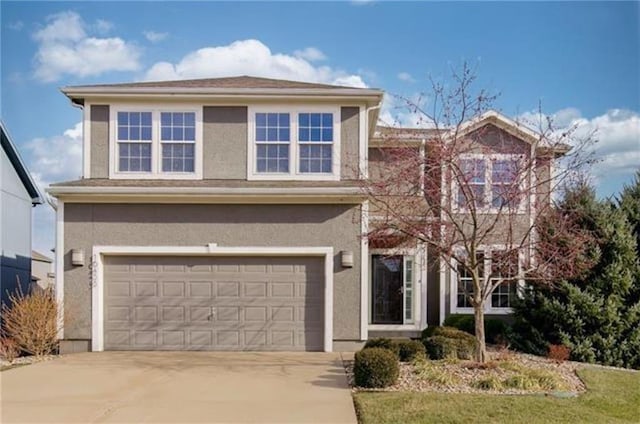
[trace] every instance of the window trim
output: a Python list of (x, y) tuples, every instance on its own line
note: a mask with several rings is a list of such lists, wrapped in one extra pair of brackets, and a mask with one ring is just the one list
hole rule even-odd
[[(457, 307), (458, 280), (457, 262), (452, 258), (450, 261), (450, 314), (474, 314), (474, 307)], [(484, 271), (485, 275), (490, 276), (491, 268), (491, 256), (486, 254), (488, 252), (506, 250), (506, 245), (495, 244), (493, 245), (482, 245), (477, 248), (484, 252)], [(491, 295), (485, 300), (483, 309), (485, 314), (502, 315), (507, 315), (513, 312), (512, 307), (493, 307), (491, 303)], [(524, 262), (524, 253), (522, 250), (518, 252), (518, 275), (515, 280), (518, 288), (524, 288), (524, 280), (522, 274), (522, 266)]]
[[(203, 134), (202, 105), (190, 104), (163, 105), (134, 103), (123, 103), (119, 104), (111, 104), (109, 108), (109, 179), (155, 179), (178, 180), (199, 180), (203, 178)], [(118, 159), (117, 118), (118, 112), (152, 112), (151, 172), (118, 172)], [(160, 112), (190, 112), (195, 114), (194, 172), (162, 172), (162, 142), (160, 138)], [(182, 143), (192, 143), (183, 141)]]
[[(249, 105), (247, 109), (247, 122), (248, 126), (247, 143), (247, 180), (289, 181), (293, 180), (306, 181), (339, 181), (341, 177), (341, 106), (323, 106), (315, 105), (307, 106), (301, 105), (291, 106), (280, 104), (272, 105)], [(333, 113), (332, 173), (299, 173), (299, 167), (298, 113)], [(256, 157), (256, 126), (255, 113), (289, 113), (290, 123), (289, 160), (289, 173), (258, 173)]]
[[(484, 207), (477, 207), (477, 211), (481, 213), (498, 213), (500, 208), (493, 206), (492, 187), (493, 183), (492, 178), (493, 162), (497, 160), (510, 160), (517, 161), (523, 159), (523, 154), (503, 154), (466, 153), (459, 155), (458, 160), (474, 160), (481, 159), (485, 161)], [(464, 213), (469, 211), (466, 207), (458, 203), (458, 193), (459, 185), (452, 177), (451, 186), (451, 207), (454, 212)], [(526, 213), (527, 204), (526, 200), (530, 197), (526, 191), (526, 180), (524, 177), (520, 183), (520, 190), (523, 194), (515, 213), (522, 214)], [(508, 211), (508, 208), (502, 208), (502, 212)]]

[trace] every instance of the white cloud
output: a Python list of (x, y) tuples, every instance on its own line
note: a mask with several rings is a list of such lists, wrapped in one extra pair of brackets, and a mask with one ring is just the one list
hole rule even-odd
[[(575, 108), (566, 108), (553, 113), (551, 117), (557, 132), (561, 132), (575, 126), (575, 137), (585, 137), (594, 132), (597, 141), (591, 150), (598, 161), (589, 171), (596, 185), (604, 195), (608, 195), (621, 188), (621, 182), (629, 179), (640, 167), (640, 113), (623, 109), (611, 109), (605, 113), (592, 118), (583, 117), (580, 111)], [(526, 112), (517, 118), (534, 128), (547, 117), (536, 112)]]
[(355, 87), (363, 87), (367, 86), (360, 75), (352, 74), (326, 66), (314, 66), (306, 59), (292, 55), (272, 52), (269, 47), (258, 40), (250, 39), (236, 41), (228, 45), (202, 48), (187, 54), (177, 63), (157, 62), (148, 69), (145, 76), (145, 80), (170, 80), (192, 78), (204, 78), (246, 75), (258, 76), (262, 77), (337, 84), (343, 84)]
[[(23, 145), (22, 149), (30, 172), (38, 184), (44, 191), (51, 183), (77, 179), (81, 176), (82, 152), (82, 122), (77, 124), (63, 132), (63, 134), (46, 138), (42, 137), (35, 138)], [(54, 247), (55, 234), (54, 213), (47, 204), (34, 208), (34, 224), (33, 239), (34, 249), (49, 255), (49, 250)]]
[(113, 23), (102, 19), (97, 19), (94, 25), (94, 27), (98, 33), (103, 34), (107, 33), (112, 30), (114, 26)]
[(8, 24), (8, 28), (15, 31), (19, 31), (23, 29), (24, 25), (24, 22), (20, 20), (14, 22), (12, 22)]
[(294, 51), (294, 56), (304, 59), (311, 62), (318, 61), (326, 60), (327, 58), (325, 54), (320, 50), (314, 47), (308, 47), (304, 49)]
[[(62, 12), (48, 17), (46, 26), (34, 33), (33, 37), (38, 43), (38, 50), (34, 58), (35, 66), (34, 76), (44, 82), (56, 81), (65, 74), (82, 77), (98, 75), (111, 71), (131, 71), (139, 69), (139, 51), (137, 47), (118, 37), (102, 38), (94, 37), (87, 34), (87, 26), (79, 14), (73, 12)], [(111, 23), (98, 20), (95, 27), (104, 29)]]
[(380, 111), (378, 124), (386, 126), (417, 128), (431, 128), (435, 126), (416, 108), (424, 106), (427, 100), (425, 96), (419, 93), (415, 93), (405, 98), (391, 95), (385, 95), (383, 103)]
[(147, 40), (153, 43), (156, 43), (162, 41), (167, 38), (169, 34), (166, 32), (147, 31), (143, 31), (143, 34)]
[(397, 76), (399, 80), (406, 82), (410, 82), (412, 83), (416, 81), (411, 74), (410, 74), (406, 72), (399, 72)]

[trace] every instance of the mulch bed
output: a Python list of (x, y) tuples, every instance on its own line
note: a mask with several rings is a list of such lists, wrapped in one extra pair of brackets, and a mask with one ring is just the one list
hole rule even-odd
[[(383, 389), (364, 389), (355, 387), (353, 375), (353, 360), (343, 360), (349, 383), (354, 391), (369, 390), (399, 392), (489, 393), (498, 394), (529, 394), (534, 393), (577, 394), (586, 391), (585, 386), (575, 372), (580, 363), (572, 362), (558, 362), (542, 357), (502, 350), (489, 350), (490, 360), (487, 364), (479, 364), (473, 361), (461, 360), (444, 360), (438, 361), (422, 360), (411, 363), (400, 363), (400, 372), (397, 384)], [(511, 378), (523, 378), (529, 375), (544, 376), (554, 381), (553, 387), (541, 387), (537, 385), (525, 389), (511, 387), (501, 383)], [(489, 379), (496, 381), (500, 387), (479, 387), (479, 382)]]

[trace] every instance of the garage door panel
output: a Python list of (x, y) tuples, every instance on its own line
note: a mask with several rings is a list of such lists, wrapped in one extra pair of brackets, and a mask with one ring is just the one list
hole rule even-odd
[(320, 258), (284, 257), (112, 257), (105, 260), (105, 349), (117, 350), (323, 350), (324, 268)]

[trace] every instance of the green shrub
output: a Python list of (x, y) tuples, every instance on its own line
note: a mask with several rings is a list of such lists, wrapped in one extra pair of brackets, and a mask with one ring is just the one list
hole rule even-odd
[(398, 357), (388, 349), (376, 347), (370, 347), (361, 350), (355, 354), (354, 372), (355, 382), (356, 386), (367, 388), (383, 388), (392, 385), (397, 381), (399, 374), (399, 366)]
[(452, 327), (435, 327), (431, 332), (431, 336), (422, 340), (430, 359), (444, 359), (449, 358), (468, 359), (472, 359), (476, 346), (476, 342), (475, 337), (465, 332)]
[(424, 345), (420, 342), (416, 340), (401, 340), (396, 342), (399, 349), (399, 357), (400, 361), (405, 362), (410, 362), (416, 359), (421, 359), (425, 357), (426, 351)]
[(508, 388), (523, 390), (530, 390), (538, 387), (538, 384), (536, 380), (526, 375), (521, 374), (517, 374), (507, 378), (503, 381), (503, 385)]
[[(497, 344), (506, 341), (509, 329), (509, 327), (503, 320), (491, 318), (485, 318), (485, 338), (488, 343)], [(445, 326), (453, 327), (473, 335), (475, 334), (475, 318), (473, 315), (453, 314), (447, 317), (444, 322)]]
[(396, 341), (389, 338), (375, 338), (367, 340), (363, 348), (364, 349), (375, 348), (379, 348), (386, 349), (390, 351), (399, 357), (399, 347)]
[(495, 375), (490, 377), (484, 378), (476, 381), (472, 383), (473, 387), (484, 390), (500, 390), (504, 387), (502, 383)]

